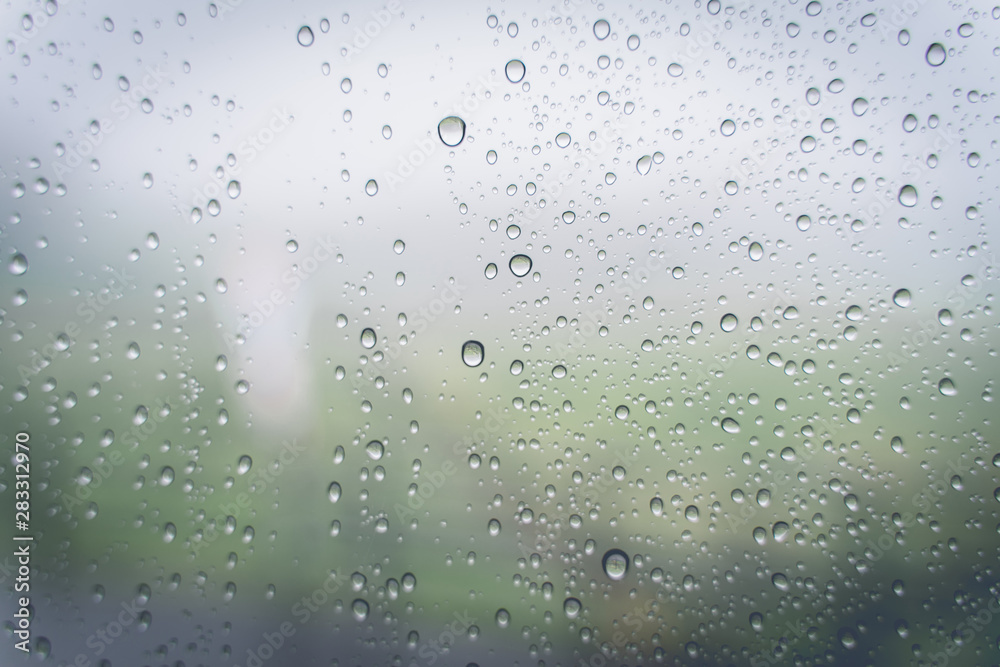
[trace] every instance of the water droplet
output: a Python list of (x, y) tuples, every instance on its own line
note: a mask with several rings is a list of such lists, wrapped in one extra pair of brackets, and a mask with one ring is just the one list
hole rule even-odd
[(342, 489), (340, 484), (336, 482), (332, 482), (328, 489), (328, 496), (331, 503), (337, 503), (340, 498), (342, 493)]
[(458, 146), (465, 138), (466, 126), (465, 121), (456, 116), (449, 116), (440, 121), (438, 128), (438, 133), (439, 137), (444, 144), (450, 147)]
[(629, 50), (634, 51), (639, 47), (640, 43), (640, 39), (638, 35), (634, 34), (629, 36), (627, 42), (627, 46)]
[(555, 140), (556, 145), (561, 148), (567, 148), (571, 142), (571, 135), (565, 132), (561, 132), (556, 135)]
[(526, 70), (524, 63), (517, 59), (512, 59), (505, 65), (505, 74), (508, 80), (512, 83), (518, 83), (523, 80)]
[(900, 307), (909, 307), (911, 300), (911, 293), (905, 288), (896, 291), (893, 296), (892, 299), (895, 304)]
[(672, 77), (680, 77), (683, 73), (683, 67), (678, 63), (674, 62), (667, 66), (669, 67), (667, 69), (668, 74)]
[(609, 36), (611, 29), (609, 22), (603, 18), (594, 23), (593, 30), (595, 37), (599, 40), (604, 40)]
[(575, 619), (579, 614), (582, 609), (582, 605), (579, 599), (573, 597), (569, 597), (564, 602), (564, 612), (567, 618), (571, 619)]
[(28, 269), (28, 262), (25, 256), (20, 253), (15, 253), (11, 259), (8, 268), (9, 272), (14, 275), (22, 275), (26, 273)]
[(251, 457), (247, 455), (244, 455), (239, 458), (237, 468), (237, 473), (242, 476), (251, 470), (253, 462)]
[(307, 47), (312, 45), (314, 40), (314, 36), (313, 32), (309, 26), (303, 26), (298, 30), (297, 39), (298, 43), (302, 46)]
[(365, 328), (361, 334), (360, 339), (362, 346), (366, 349), (372, 349), (376, 344), (377, 340), (377, 336), (373, 329), (369, 328)]
[(491, 262), (485, 267), (484, 274), (487, 279), (491, 280), (495, 278), (498, 274), (498, 268), (496, 264)]
[(509, 263), (509, 268), (514, 275), (518, 277), (522, 277), (528, 274), (532, 267), (532, 262), (531, 258), (523, 254), (517, 254), (512, 257)]
[(352, 612), (355, 619), (359, 621), (365, 620), (368, 616), (370, 608), (367, 602), (362, 599), (355, 599), (352, 603)]
[(646, 155), (637, 160), (637, 170), (640, 175), (644, 175), (648, 174), (651, 169), (652, 163), (652, 158), (650, 155)]
[(602, 561), (602, 566), (607, 576), (611, 579), (617, 581), (624, 579), (627, 573), (629, 566), (629, 559), (626, 553), (618, 549), (611, 549), (604, 554)]
[(371, 440), (366, 447), (366, 451), (369, 457), (373, 460), (379, 460), (383, 457), (384, 451), (384, 446), (382, 442), (378, 440)]
[(468, 340), (462, 345), (461, 355), (463, 362), (469, 367), (477, 367), (484, 361), (484, 347), (479, 341), (473, 340)]
[(733, 313), (726, 313), (721, 319), (720, 326), (723, 331), (728, 333), (734, 331), (738, 325), (738, 319)]
[(749, 246), (748, 253), (751, 260), (756, 262), (761, 260), (764, 254), (763, 246), (758, 242), (754, 242)]
[(511, 619), (510, 613), (505, 609), (502, 608), (497, 611), (495, 618), (497, 626), (501, 628), (506, 628), (509, 626)]
[(898, 200), (900, 204), (906, 207), (913, 207), (916, 205), (918, 198), (918, 193), (916, 189), (913, 185), (905, 185), (899, 190)]
[(132, 342), (127, 346), (126, 357), (131, 360), (135, 360), (138, 359), (141, 353), (139, 345), (135, 342)]
[(736, 129), (736, 125), (734, 121), (730, 119), (725, 119), (720, 126), (720, 130), (723, 136), (731, 136), (735, 133)]
[(628, 407), (624, 405), (620, 405), (615, 409), (615, 414), (616, 418), (620, 420), (624, 420), (629, 417), (630, 411)]
[(927, 50), (925, 56), (927, 63), (932, 66), (937, 67), (941, 65), (945, 62), (947, 54), (945, 48), (942, 44), (935, 42), (930, 45)]
[(556, 379), (561, 379), (565, 378), (567, 374), (567, 370), (565, 366), (561, 365), (555, 365), (552, 370), (552, 376)]
[(958, 392), (956, 387), (952, 380), (946, 377), (939, 381), (938, 386), (939, 391), (942, 395), (949, 396), (956, 396)]
[(377, 194), (378, 190), (378, 184), (373, 178), (367, 181), (365, 187), (365, 191), (368, 196), (373, 196)]
[(721, 426), (724, 431), (731, 434), (736, 434), (740, 432), (740, 426), (738, 422), (733, 418), (727, 417), (721, 421)]

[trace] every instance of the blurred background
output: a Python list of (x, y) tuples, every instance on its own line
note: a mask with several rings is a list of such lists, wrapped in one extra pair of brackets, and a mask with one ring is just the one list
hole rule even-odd
[[(4, 251), (0, 311), (0, 494), (10, 518), (0, 522), (4, 665), (422, 665), (996, 665), (1000, 659), (1000, 459), (993, 405), (997, 360), (996, 158), (1000, 113), (995, 94), (1000, 8), (981, 2), (508, 2), (267, 3), (244, 0), (166, 5), (53, 0), (4, 3), (0, 238)], [(31, 651), (16, 649), (15, 436), (31, 435)]]

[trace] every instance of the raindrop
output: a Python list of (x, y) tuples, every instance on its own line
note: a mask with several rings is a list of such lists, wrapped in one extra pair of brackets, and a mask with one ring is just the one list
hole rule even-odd
[(522, 254), (518, 254), (513, 256), (509, 262), (509, 268), (514, 275), (518, 277), (522, 277), (528, 274), (532, 267), (532, 260), (526, 255)]
[(905, 185), (899, 190), (898, 200), (900, 204), (906, 207), (913, 207), (916, 205), (918, 198), (918, 193), (916, 189), (913, 185)]
[(574, 597), (569, 597), (564, 602), (564, 612), (567, 618), (574, 619), (578, 616), (582, 608), (580, 600)]
[(731, 136), (735, 133), (736, 129), (736, 125), (734, 121), (730, 119), (726, 119), (721, 123), (720, 129), (721, 133), (726, 137)]
[(908, 307), (911, 302), (911, 294), (906, 288), (900, 289), (895, 292), (892, 298), (894, 303), (898, 306), (903, 307)]
[(331, 503), (337, 503), (340, 498), (342, 493), (342, 489), (340, 484), (336, 482), (332, 482), (328, 489), (328, 496)]
[(239, 458), (237, 466), (237, 472), (239, 475), (243, 475), (247, 473), (252, 467), (252, 459), (249, 455), (244, 455)]
[(378, 440), (371, 440), (366, 447), (366, 451), (369, 457), (373, 460), (379, 460), (383, 457), (384, 451), (384, 446), (382, 442)]
[(361, 334), (360, 339), (362, 346), (366, 349), (370, 349), (374, 347), (377, 341), (377, 336), (373, 329), (369, 328), (365, 328)]
[(925, 56), (927, 63), (932, 66), (937, 67), (943, 64), (946, 59), (946, 52), (945, 48), (942, 44), (935, 42), (930, 45), (927, 50)]
[(354, 618), (359, 621), (365, 620), (368, 616), (370, 609), (368, 603), (364, 600), (359, 598), (354, 600), (351, 607)]
[(637, 160), (637, 170), (640, 175), (644, 175), (648, 174), (651, 168), (652, 164), (652, 158), (650, 155), (646, 155)]
[(463, 362), (469, 367), (473, 368), (479, 366), (484, 361), (484, 347), (479, 341), (473, 340), (467, 340), (462, 347), (461, 354)]
[(367, 181), (365, 187), (365, 191), (368, 196), (373, 196), (377, 194), (378, 190), (378, 184), (373, 178)]
[(484, 274), (487, 279), (491, 280), (495, 278), (498, 274), (498, 268), (496, 264), (491, 262), (485, 268)]
[(571, 137), (568, 133), (564, 132), (559, 132), (555, 138), (555, 142), (558, 147), (563, 148), (568, 147), (571, 141)]
[(630, 412), (628, 407), (624, 405), (619, 405), (615, 411), (615, 416), (620, 420), (624, 420), (628, 418)]
[(949, 397), (957, 395), (957, 388), (951, 379), (946, 377), (940, 380), (938, 384), (938, 389), (941, 394)]
[(525, 64), (520, 60), (516, 59), (512, 59), (505, 65), (505, 74), (508, 80), (512, 83), (518, 83), (522, 81), (526, 72)]
[(601, 19), (596, 21), (593, 27), (594, 36), (599, 40), (605, 40), (609, 35), (611, 30), (609, 22), (605, 19)]
[(12, 258), (8, 266), (9, 272), (14, 275), (22, 275), (26, 273), (28, 269), (28, 262), (25, 256), (20, 253), (16, 253)]
[(604, 554), (602, 561), (602, 566), (607, 576), (611, 579), (617, 581), (621, 580), (626, 576), (629, 566), (629, 559), (627, 555), (619, 549), (611, 549)]
[(749, 246), (748, 253), (751, 260), (755, 262), (761, 260), (764, 254), (762, 245), (758, 242), (754, 242)]
[(314, 34), (309, 26), (302, 26), (299, 30), (297, 36), (297, 40), (300, 45), (305, 47), (312, 46), (314, 39)]
[(740, 426), (738, 422), (733, 418), (727, 417), (721, 421), (721, 426), (724, 431), (731, 434), (736, 434), (740, 432)]
[(444, 144), (450, 147), (458, 146), (465, 138), (466, 126), (465, 121), (456, 116), (449, 116), (440, 121), (438, 128), (438, 133), (439, 137)]
[(733, 313), (726, 313), (721, 319), (720, 326), (723, 331), (728, 333), (734, 331), (738, 325), (738, 319)]

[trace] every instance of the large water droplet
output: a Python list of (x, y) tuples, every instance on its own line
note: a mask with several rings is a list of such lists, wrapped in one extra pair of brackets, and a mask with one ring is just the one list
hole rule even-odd
[(249, 455), (244, 455), (239, 458), (237, 467), (237, 471), (239, 475), (243, 475), (250, 471), (252, 467), (252, 459)]
[(465, 137), (466, 127), (465, 121), (456, 116), (449, 116), (440, 121), (438, 128), (439, 137), (444, 144), (450, 147), (459, 145)]
[(913, 185), (904, 185), (900, 190), (898, 197), (898, 200), (900, 204), (906, 207), (913, 207), (916, 205), (918, 198), (918, 193), (916, 189)]
[(629, 559), (627, 555), (619, 549), (610, 549), (604, 556), (602, 562), (602, 566), (607, 576), (611, 579), (617, 581), (622, 579), (626, 576), (629, 566)]
[(509, 266), (511, 272), (518, 277), (522, 277), (528, 274), (532, 267), (532, 260), (527, 255), (517, 254), (510, 259)]
[(893, 296), (893, 301), (897, 306), (904, 307), (908, 307), (911, 302), (911, 296), (910, 291), (904, 288), (896, 291)]
[(524, 63), (517, 59), (512, 59), (505, 65), (505, 75), (511, 83), (518, 83), (523, 80), (526, 70)]
[(342, 489), (340, 484), (336, 482), (332, 482), (328, 489), (328, 496), (331, 503), (335, 503), (339, 501), (342, 493)]
[(945, 62), (947, 54), (945, 48), (942, 44), (935, 42), (930, 45), (926, 51), (925, 58), (928, 64), (935, 67), (942, 65)]
[(477, 367), (484, 361), (484, 347), (479, 341), (473, 340), (468, 340), (463, 344), (461, 354), (463, 362), (470, 367)]
[(16, 253), (12, 258), (8, 266), (9, 272), (14, 275), (22, 275), (28, 271), (28, 262), (25, 256), (20, 253)]
[(373, 460), (380, 460), (384, 453), (384, 446), (382, 442), (378, 440), (371, 440), (366, 447), (366, 451), (369, 457)]
[(609, 36), (611, 29), (609, 22), (605, 19), (601, 19), (596, 21), (593, 28), (594, 35), (599, 40), (604, 40)]
[(365, 328), (361, 334), (360, 340), (363, 347), (367, 349), (370, 349), (374, 347), (377, 341), (377, 336), (372, 328)]
[(299, 30), (297, 36), (297, 40), (300, 45), (305, 47), (312, 46), (314, 39), (314, 34), (309, 26), (302, 26)]

